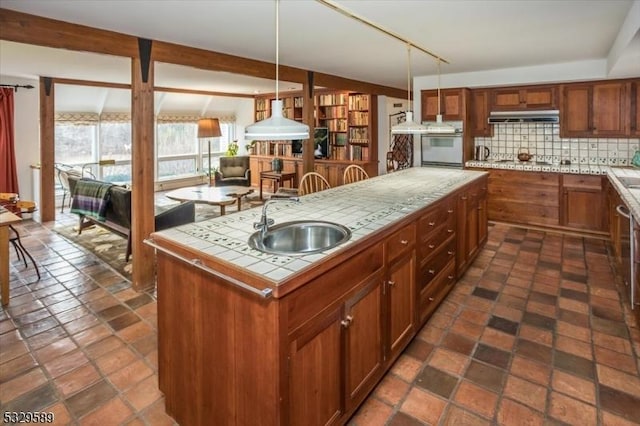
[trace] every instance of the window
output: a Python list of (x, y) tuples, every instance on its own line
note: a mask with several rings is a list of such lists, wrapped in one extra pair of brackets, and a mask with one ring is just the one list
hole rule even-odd
[(86, 123), (56, 122), (55, 129), (55, 162), (64, 164), (81, 166), (86, 163), (92, 162), (96, 152), (96, 143), (97, 123)]

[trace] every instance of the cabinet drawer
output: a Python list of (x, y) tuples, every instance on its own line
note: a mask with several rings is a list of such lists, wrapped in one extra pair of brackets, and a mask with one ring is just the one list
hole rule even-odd
[(574, 187), (582, 189), (591, 189), (602, 190), (602, 178), (599, 176), (577, 175), (563, 175), (563, 187)]
[(506, 204), (513, 202), (529, 203), (535, 205), (559, 207), (559, 189), (543, 185), (531, 184), (525, 186), (506, 183), (494, 184), (489, 187), (489, 200), (497, 202), (499, 201)]
[(424, 322), (439, 305), (455, 284), (455, 261), (452, 259), (444, 268), (434, 281), (428, 286), (420, 291), (419, 295), (418, 308), (420, 323)]
[(446, 224), (449, 228), (454, 229), (455, 225), (455, 211), (452, 207), (451, 203), (447, 203), (427, 213), (418, 221), (418, 234), (421, 240), (432, 233), (441, 225)]
[(450, 227), (448, 223), (443, 223), (434, 230), (421, 238), (418, 247), (418, 257), (419, 265), (434, 255), (442, 250), (442, 245), (451, 237), (455, 234), (454, 228)]
[(549, 225), (559, 226), (559, 204), (548, 206), (541, 203), (537, 204), (533, 201), (527, 203), (510, 201), (506, 202), (489, 197), (488, 208), (488, 216), (489, 220), (528, 224)]
[(391, 262), (409, 250), (415, 243), (415, 233), (416, 227), (415, 223), (412, 223), (397, 231), (385, 240), (385, 250), (387, 258), (387, 262)]
[(502, 182), (512, 186), (518, 186), (523, 190), (527, 187), (522, 185), (526, 185), (533, 184), (559, 187), (559, 173), (531, 172), (526, 172), (507, 170), (490, 170), (489, 181), (490, 188), (494, 184)]
[(419, 274), (417, 281), (418, 288), (422, 289), (428, 286), (432, 281), (436, 277), (442, 272), (450, 261), (455, 259), (455, 251), (456, 243), (455, 239), (452, 239), (436, 254), (428, 260), (420, 264)]

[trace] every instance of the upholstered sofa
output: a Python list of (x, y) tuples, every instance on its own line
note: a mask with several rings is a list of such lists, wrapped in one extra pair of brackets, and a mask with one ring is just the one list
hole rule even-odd
[(228, 186), (232, 185), (243, 186), (251, 186), (251, 174), (249, 158), (248, 156), (233, 156), (229, 157), (221, 157), (219, 167), (215, 174), (215, 186)]
[[(105, 219), (104, 221), (90, 215), (83, 214), (79, 214), (79, 223), (78, 234), (81, 234), (82, 230), (93, 225), (98, 225), (115, 233), (122, 236), (127, 239), (127, 245), (125, 261), (128, 261), (131, 254), (131, 190), (125, 187), (117, 185), (110, 185), (109, 190), (108, 199), (104, 215)], [(162, 207), (156, 206), (155, 213), (155, 230), (162, 230), (181, 225), (194, 222), (195, 220), (195, 205), (192, 201), (166, 207)], [(72, 187), (77, 188), (77, 182), (73, 182)], [(70, 180), (78, 180), (78, 178), (70, 176)], [(100, 183), (107, 184), (105, 181)]]

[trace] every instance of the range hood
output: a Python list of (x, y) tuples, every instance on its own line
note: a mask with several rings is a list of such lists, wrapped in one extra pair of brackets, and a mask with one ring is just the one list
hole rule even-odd
[(538, 110), (536, 111), (495, 111), (490, 113), (488, 120), (488, 124), (505, 123), (559, 123), (559, 110)]

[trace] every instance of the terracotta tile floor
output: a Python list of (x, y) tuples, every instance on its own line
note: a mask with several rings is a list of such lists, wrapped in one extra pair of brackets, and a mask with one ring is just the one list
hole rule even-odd
[[(496, 225), (490, 227), (489, 240), (476, 261), (349, 423), (353, 425), (561, 425), (621, 425), (640, 424), (640, 331), (619, 297), (604, 241)], [(173, 420), (165, 414), (163, 398), (157, 387), (157, 342), (155, 294), (131, 291), (129, 282), (91, 254), (70, 243), (40, 224), (28, 221), (21, 226), (24, 243), (38, 261), (43, 275), (39, 282), (31, 265), (26, 270), (11, 251), (11, 301), (8, 308), (0, 310), (0, 411), (42, 411), (55, 413), (56, 424), (173, 424)]]

